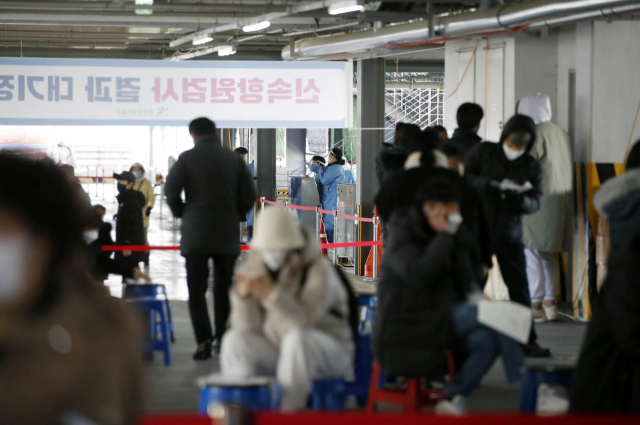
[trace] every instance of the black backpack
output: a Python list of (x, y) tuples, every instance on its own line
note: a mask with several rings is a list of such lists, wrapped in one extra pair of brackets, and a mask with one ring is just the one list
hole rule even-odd
[[(350, 327), (354, 343), (357, 343), (359, 334), (359, 308), (357, 299), (349, 280), (342, 271), (340, 267), (334, 266), (334, 268), (338, 275), (341, 282), (347, 293), (349, 310), (347, 319)], [(331, 309), (329, 313), (337, 317), (344, 319), (342, 313)], [(301, 287), (305, 284), (309, 265), (305, 269), (303, 273)]]

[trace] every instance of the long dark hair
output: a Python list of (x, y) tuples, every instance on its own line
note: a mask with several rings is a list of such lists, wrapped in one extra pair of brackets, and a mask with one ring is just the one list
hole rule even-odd
[(51, 256), (49, 262), (49, 267), (42, 291), (31, 309), (34, 312), (42, 311), (52, 304), (61, 291), (63, 284), (84, 280), (83, 244), (82, 235), (88, 212), (82, 209), (79, 196), (67, 179), (51, 160), (47, 159), (35, 161), (21, 156), (15, 153), (0, 153), (0, 207), (19, 216), (23, 220), (38, 234), (47, 238), (51, 244)]

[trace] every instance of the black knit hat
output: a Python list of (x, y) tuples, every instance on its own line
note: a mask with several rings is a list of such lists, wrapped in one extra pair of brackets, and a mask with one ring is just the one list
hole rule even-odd
[(420, 206), (425, 202), (431, 201), (448, 203), (451, 202), (459, 202), (461, 199), (461, 186), (450, 178), (444, 177), (435, 177), (424, 183), (418, 190), (416, 197), (416, 201)]

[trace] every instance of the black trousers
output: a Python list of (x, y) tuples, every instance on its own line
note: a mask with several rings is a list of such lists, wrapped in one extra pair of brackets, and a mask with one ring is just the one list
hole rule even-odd
[[(524, 251), (524, 245), (521, 243), (511, 243), (507, 244), (501, 244), (494, 249), (503, 279), (508, 289), (511, 300), (527, 307), (531, 308), (531, 301), (526, 270), (526, 259)], [(537, 340), (537, 335), (532, 321), (532, 328), (529, 341), (531, 344)]]
[(212, 256), (202, 255), (186, 256), (187, 281), (189, 294), (189, 309), (197, 344), (213, 340), (214, 336), (207, 308), (206, 294), (208, 287), (209, 269), (208, 262), (209, 258), (213, 258), (213, 295), (215, 338), (221, 339), (226, 329), (230, 308), (230, 304), (228, 292), (232, 284), (233, 270), (238, 256), (232, 255), (216, 255)]

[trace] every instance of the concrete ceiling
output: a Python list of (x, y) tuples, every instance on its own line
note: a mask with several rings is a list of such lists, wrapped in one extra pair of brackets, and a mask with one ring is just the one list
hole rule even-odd
[[(252, 0), (155, 0), (153, 6), (136, 6), (135, 0), (0, 0), (0, 55), (6, 56), (144, 58), (164, 58), (217, 44), (234, 44), (239, 52), (231, 59), (279, 60), (281, 50), (293, 39), (324, 36), (371, 29), (375, 26), (401, 23), (426, 17), (427, 7), (425, 1), (407, 1), (365, 2), (366, 12), (333, 16), (328, 14), (327, 7), (332, 1)], [(473, 2), (465, 4), (459, 1), (442, 0), (432, 6), (435, 13), (448, 13), (462, 11), (479, 6)], [(443, 62), (440, 50), (407, 55), (400, 60)], [(241, 26), (267, 18), (271, 23), (271, 27), (257, 33), (243, 33)], [(214, 38), (212, 42), (196, 47), (192, 44), (193, 35), (204, 31)], [(150, 9), (153, 14), (137, 14), (136, 9)], [(199, 59), (217, 59), (217, 56), (207, 55)]]

